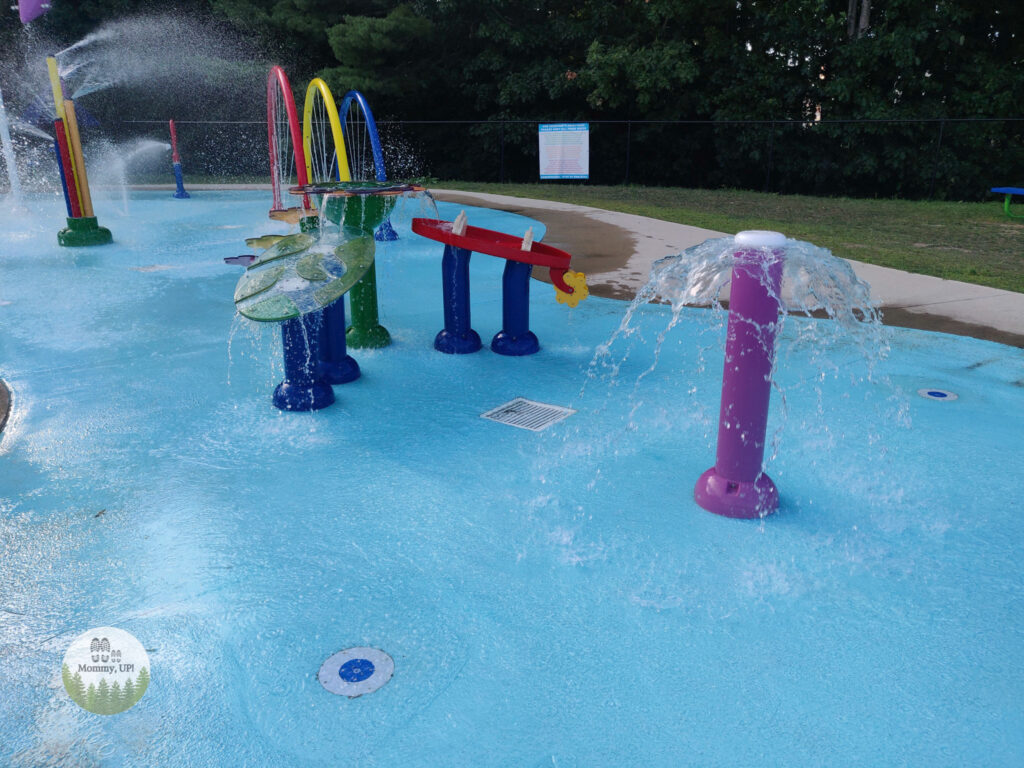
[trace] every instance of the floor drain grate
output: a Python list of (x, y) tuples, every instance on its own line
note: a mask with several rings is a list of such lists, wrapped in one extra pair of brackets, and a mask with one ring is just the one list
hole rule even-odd
[(482, 414), (483, 418), (512, 426), (537, 432), (576, 413), (574, 409), (533, 401), (520, 397)]

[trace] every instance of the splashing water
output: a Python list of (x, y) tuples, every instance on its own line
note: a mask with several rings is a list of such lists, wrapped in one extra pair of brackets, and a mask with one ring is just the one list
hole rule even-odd
[(53, 135), (28, 123), (15, 118), (9, 120), (11, 130), (17, 133), (20, 133), (50, 142), (54, 139)]
[[(65, 55), (80, 48), (87, 46), (93, 43), (113, 39), (115, 33), (113, 28), (105, 27), (88, 35), (70, 46), (66, 47), (55, 55), (58, 60)], [(66, 76), (63, 67), (61, 71), (61, 77)]]
[(15, 206), (19, 206), (21, 202), (21, 193), (20, 182), (6, 111), (3, 100), (2, 91), (0, 91), (0, 143), (4, 161), (6, 166), (12, 201)]
[[(857, 277), (849, 263), (834, 256), (829, 250), (787, 238), (783, 260), (783, 276), (779, 295), (771, 291), (784, 311), (775, 327), (778, 337), (785, 337), (800, 347), (821, 346), (822, 341), (833, 341), (843, 346), (852, 342), (861, 352), (870, 369), (887, 354), (888, 347), (880, 315), (871, 298), (869, 285)], [(620, 325), (609, 340), (598, 348), (591, 368), (608, 363), (612, 347), (619, 338), (633, 336), (632, 321), (639, 308), (650, 302), (669, 303), (672, 308), (672, 318), (665, 334), (677, 324), (684, 307), (709, 307), (713, 310), (723, 310), (732, 271), (736, 261), (734, 237), (712, 239), (655, 263), (648, 281), (633, 300)], [(802, 324), (794, 335), (783, 333), (790, 315), (825, 318), (834, 322)], [(761, 272), (758, 277), (765, 286), (771, 286), (768, 270), (776, 259), (769, 256), (760, 261)], [(659, 336), (659, 344), (664, 341), (664, 333)], [(723, 319), (720, 312), (716, 317), (720, 323)]]
[(128, 146), (124, 153), (124, 163), (131, 163), (136, 157), (158, 152), (170, 152), (172, 148), (170, 143), (147, 139), (141, 139)]
[[(721, 364), (726, 333), (728, 297), (737, 248), (732, 237), (712, 239), (655, 263), (648, 278), (610, 338), (595, 351), (580, 397), (592, 386), (606, 386), (609, 406), (622, 396), (622, 385), (631, 383), (629, 416), (622, 428), (628, 431), (643, 429), (702, 432), (709, 454), (713, 450), (722, 380), (711, 373)], [(781, 289), (773, 291), (769, 271), (779, 258), (768, 251), (753, 270), (782, 308), (777, 320), (760, 329), (763, 345), (771, 344), (774, 357), (771, 379), (778, 416), (775, 427), (770, 425), (764, 460), (765, 468), (777, 458), (786, 427), (814, 437), (827, 453), (838, 441), (832, 430), (824, 382), (849, 376), (849, 389), (865, 384), (882, 384), (883, 398), (865, 417), (902, 427), (909, 426), (909, 401), (887, 378), (875, 372), (890, 350), (889, 332), (871, 298), (869, 285), (857, 277), (849, 263), (810, 243), (786, 239), (784, 250)], [(669, 342), (689, 345), (683, 370), (657, 370), (662, 348)], [(668, 304), (672, 309), (666, 325), (652, 334), (648, 303)], [(668, 403), (653, 393), (668, 385), (680, 395)], [(615, 452), (614, 438), (604, 447), (591, 445), (591, 450)], [(790, 417), (790, 400), (802, 403)], [(863, 387), (863, 396), (869, 399), (870, 387)]]
[[(130, 83), (150, 83), (177, 90), (198, 84), (208, 86), (212, 80), (221, 80), (226, 84), (239, 84), (238, 78), (251, 76), (253, 85), (264, 67), (253, 62), (251, 52), (241, 39), (232, 39), (228, 31), (187, 15), (156, 14), (123, 18), (105, 24), (100, 29), (56, 54), (60, 74), (65, 81), (66, 90), (76, 99), (112, 87)], [(159, 55), (174, 50), (175, 56)]]

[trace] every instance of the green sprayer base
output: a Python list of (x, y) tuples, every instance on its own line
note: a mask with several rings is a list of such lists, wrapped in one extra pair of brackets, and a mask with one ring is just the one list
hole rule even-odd
[(356, 349), (374, 349), (388, 347), (391, 343), (391, 338), (388, 330), (379, 324), (374, 326), (364, 327), (349, 327), (346, 332), (346, 343), (348, 347)]
[(67, 218), (67, 227), (58, 232), (58, 242), (61, 246), (70, 247), (82, 247), (109, 244), (113, 242), (112, 234), (108, 229), (98, 226), (97, 217), (81, 217), (79, 218)]

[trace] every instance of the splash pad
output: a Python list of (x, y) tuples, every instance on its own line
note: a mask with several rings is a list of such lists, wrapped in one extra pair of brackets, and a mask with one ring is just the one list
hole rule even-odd
[[(422, 285), (437, 282), (437, 250), (397, 222), (399, 256), (382, 285), (397, 348), (368, 356), (366, 385), (346, 391), (347, 411), (283, 415), (266, 406), (266, 351), (224, 353), (232, 273), (215, 263), (233, 249), (216, 238), (226, 218), (255, 231), (266, 208), (253, 195), (205, 195), (203, 228), (181, 235), (173, 202), (140, 198), (141, 217), (117, 226), (137, 245), (116, 244), (71, 283), (48, 235), (5, 258), (3, 364), (17, 396), (15, 415), (0, 444), (5, 572), (14, 575), (0, 614), (8, 695), (0, 699), (0, 762), (336, 764), (338, 754), (381, 765), (489, 764), (496, 755), (514, 765), (675, 766), (681, 761), (757, 765), (769, 754), (794, 765), (828, 764), (838, 753), (865, 764), (1016, 764), (1024, 750), (1015, 722), (1022, 674), (1012, 663), (1022, 633), (1015, 477), (1021, 476), (1020, 354), (997, 345), (913, 332), (894, 336), (895, 359), (876, 364), (893, 381), (934, 394), (912, 399), (913, 428), (887, 418), (891, 386), (862, 378), (855, 342), (827, 354), (845, 376), (818, 384), (814, 350), (795, 344), (849, 321), (841, 311), (827, 323), (775, 314), (775, 397), (767, 403), (769, 426), (788, 408), (792, 440), (766, 458), (781, 491), (780, 512), (769, 524), (743, 525), (702, 513), (688, 498), (712, 448), (703, 409), (725, 388), (707, 362), (721, 360), (721, 338), (694, 332), (712, 314), (684, 306), (722, 288), (737, 260), (735, 242), (704, 246), (660, 265), (652, 288), (671, 305), (630, 307), (632, 340), (664, 339), (655, 356), (613, 354), (616, 376), (579, 394), (593, 350), (613, 335), (622, 305), (598, 299), (571, 323), (553, 302), (534, 302), (533, 322), (548, 330), (542, 356), (452, 358), (429, 350), (436, 326), (424, 322)], [(68, 716), (65, 695), (52, 685), (63, 630), (97, 615), (118, 616), (153, 647), (162, 697), (143, 702), (132, 721), (95, 722)], [(576, 415), (540, 436), (483, 422), (500, 389), (575, 406)], [(361, 684), (386, 667), (370, 655), (378, 641), (398, 662), (396, 678), (356, 702), (326, 693), (314, 673), (330, 651), (349, 648), (328, 670), (332, 683)], [(308, 246), (304, 278), (292, 253), (272, 258), (318, 289), (359, 269), (358, 258)], [(476, 301), (492, 308), (504, 301), (500, 260), (475, 261)], [(525, 221), (470, 211), (482, 230), (521, 233)], [(860, 295), (857, 284), (803, 280), (821, 294)], [(784, 276), (801, 275), (802, 247), (788, 240)], [(300, 326), (291, 345), (305, 350), (320, 337)], [(150, 271), (155, 250), (168, 252), (166, 270)], [(776, 294), (783, 309), (793, 310), (784, 279)], [(38, 306), (57, 284), (65, 301)], [(964, 481), (965, 456), (982, 474)]]
[[(733, 239), (719, 244), (714, 261), (702, 249), (658, 267), (664, 304), (639, 304), (609, 354), (617, 375), (586, 382), (591, 360), (620, 324), (624, 303), (591, 297), (571, 317), (534, 285), (530, 319), (544, 346), (536, 356), (445, 356), (431, 348), (439, 323), (441, 245), (413, 234), (408, 219), (392, 217), (400, 238), (385, 251), (380, 286), (396, 344), (360, 359), (365, 375), (335, 407), (308, 414), (280, 412), (269, 404), (281, 333), (265, 322), (225, 343), (239, 269), (219, 265), (237, 247), (221, 228), (228, 217), (244, 232), (266, 231), (266, 193), (205, 192), (186, 208), (204, 230), (174, 228), (184, 204), (164, 192), (136, 193), (132, 217), (114, 219), (121, 241), (68, 284), (68, 266), (46, 227), (5, 260), (3, 370), (14, 393), (14, 412), (0, 442), (5, 568), (20, 578), (5, 595), (2, 637), (12, 640), (4, 668), (10, 694), (0, 698), (0, 763), (138, 760), (166, 766), (234, 762), (333, 765), (341, 751), (384, 765), (434, 766), (460, 756), (484, 766), (496, 752), (515, 765), (624, 765), (677, 766), (682, 753), (704, 762), (758, 765), (767, 752), (795, 765), (827, 764), (841, 748), (869, 763), (1012, 764), (1023, 745), (1007, 727), (1024, 679), (1011, 660), (1024, 625), (1013, 598), (1023, 577), (1015, 544), (1024, 529), (1011, 499), (1023, 462), (1012, 446), (1022, 426), (1019, 349), (916, 331), (892, 331), (891, 352), (867, 381), (855, 342), (832, 348), (837, 373), (818, 380), (818, 345), (804, 339), (847, 321), (787, 316), (780, 330), (765, 457), (780, 492), (780, 510), (761, 525), (706, 514), (692, 499), (694, 481), (713, 461), (726, 315), (681, 305), (650, 374), (657, 340), (675, 318), (673, 280), (706, 266), (711, 292), (728, 281)], [(50, 616), (59, 616), (70, 634), (107, 614), (153, 649), (153, 686), (130, 720), (63, 718), (72, 703), (58, 686), (61, 642)], [(394, 677), (376, 692), (353, 700), (324, 691), (316, 672), (331, 654), (350, 647), (380, 647), (395, 659)], [(539, 434), (479, 418), (518, 395), (577, 411)], [(504, 263), (479, 255), (473, 263), (473, 302), (479, 318), (500, 313)], [(532, 223), (511, 215), (469, 209), (468, 218), (483, 230), (521, 233)], [(892, 417), (888, 379), (908, 392), (909, 426)], [(134, 738), (150, 721), (189, 739)], [(35, 298), (59, 283), (66, 299), (39, 312)], [(787, 240), (787, 274), (798, 274), (802, 250)], [(920, 387), (958, 393), (951, 403), (918, 397)], [(963, 483), (965, 455), (983, 472), (983, 482)], [(119, 545), (122, 559), (99, 571), (94, 560)], [(66, 739), (54, 740), (49, 709), (60, 714)], [(169, 269), (143, 272), (159, 248)], [(439, 203), (437, 217), (450, 222), (460, 207)], [(786, 429), (777, 452), (771, 446), (785, 410)]]

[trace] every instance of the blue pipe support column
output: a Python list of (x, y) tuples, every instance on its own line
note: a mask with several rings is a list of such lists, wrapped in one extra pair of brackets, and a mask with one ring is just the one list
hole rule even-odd
[[(348, 383), (359, 378), (361, 373), (358, 363), (347, 353), (346, 332), (346, 318), (344, 297), (340, 297), (333, 303), (316, 314), (322, 317), (319, 350), (319, 372), (326, 382), (333, 385)], [(320, 231), (319, 218), (314, 215), (301, 218), (299, 224), (300, 231), (317, 237)]]
[(63, 193), (67, 211), (67, 217), (72, 218), (73, 214), (71, 202), (62, 161), (58, 139), (54, 139), (54, 149)]
[(399, 236), (387, 217), (374, 233), (374, 239), (378, 242), (390, 242), (398, 240)]
[(290, 411), (312, 411), (327, 407), (335, 401), (333, 389), (322, 377), (319, 371), (320, 343), (323, 323), (320, 311), (284, 321), (281, 325), (285, 374), (285, 378), (273, 391), (273, 404), (280, 409)]
[(183, 181), (183, 174), (182, 167), (180, 162), (173, 162), (173, 170), (176, 181), (176, 190), (172, 197), (179, 199), (183, 199), (190, 198), (190, 196), (184, 188)]
[(522, 356), (536, 353), (540, 347), (537, 336), (529, 329), (529, 284), (533, 265), (508, 259), (503, 274), (503, 329), (495, 335), (491, 343), (492, 350), (499, 354), (511, 356)]
[(320, 354), (320, 373), (329, 384), (344, 384), (358, 379), (361, 373), (358, 363), (347, 353), (345, 300), (343, 295), (321, 311), (323, 318)]
[(482, 346), (479, 334), (470, 327), (470, 288), (469, 265), (471, 251), (446, 244), (442, 261), (442, 278), (445, 328), (437, 334), (434, 344), (436, 350), (449, 354), (466, 354), (478, 351)]

